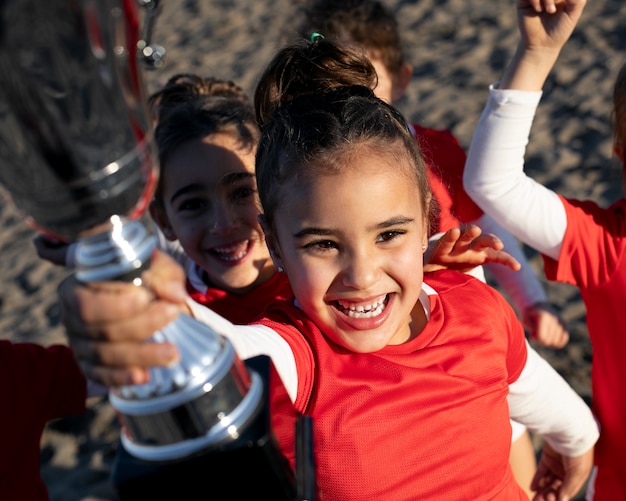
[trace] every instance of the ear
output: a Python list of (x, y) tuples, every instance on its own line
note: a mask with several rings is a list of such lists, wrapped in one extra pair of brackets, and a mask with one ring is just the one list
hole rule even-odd
[(411, 79), (413, 70), (412, 66), (408, 64), (404, 64), (396, 74), (393, 81), (392, 98), (392, 103), (402, 98), (406, 91)]
[(284, 268), (281, 256), (279, 244), (275, 235), (272, 231), (270, 226), (265, 218), (264, 214), (260, 214), (256, 217), (263, 230), (265, 237), (265, 241), (275, 268), (277, 269), (284, 269)]
[(176, 234), (172, 227), (166, 214), (164, 209), (161, 204), (153, 200), (149, 206), (149, 211), (151, 216), (160, 229), (163, 234), (169, 241), (173, 241), (177, 240)]

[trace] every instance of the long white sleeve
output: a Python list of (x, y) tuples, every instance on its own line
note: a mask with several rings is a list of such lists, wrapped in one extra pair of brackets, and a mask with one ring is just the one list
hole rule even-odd
[(570, 457), (578, 456), (589, 450), (599, 438), (598, 427), (590, 409), (584, 401), (556, 371), (527, 343), (528, 357), (526, 365), (517, 381), (509, 386), (508, 400), (511, 418), (525, 425), (530, 431), (542, 436), (557, 452)]
[(201, 322), (209, 326), (222, 335), (230, 340), (236, 352), (241, 359), (245, 359), (260, 355), (266, 355), (270, 357), (279, 375), (288, 394), (293, 402), (296, 396), (298, 380), (295, 359), (288, 343), (277, 333), (268, 327), (260, 325), (236, 325), (204, 306), (190, 299), (186, 302), (192, 310), (192, 316)]
[(470, 146), (463, 178), (465, 189), (478, 205), (500, 225), (520, 240), (544, 254), (556, 259), (559, 254), (567, 223), (564, 207), (556, 194), (527, 176), (524, 172), (524, 156), (535, 112), (541, 97), (541, 92), (530, 92), (511, 90), (497, 90), (492, 85), (486, 106), (480, 119)]
[(522, 247), (512, 234), (500, 226), (488, 214), (483, 214), (480, 218), (472, 222), (481, 228), (484, 233), (491, 233), (499, 237), (504, 245), (503, 249), (515, 258), (521, 265), (521, 269), (516, 271), (496, 263), (486, 263), (484, 266), (486, 270), (497, 282), (502, 289), (510, 298), (518, 313), (522, 314), (526, 308), (539, 302), (546, 302), (548, 298), (543, 286), (523, 251)]

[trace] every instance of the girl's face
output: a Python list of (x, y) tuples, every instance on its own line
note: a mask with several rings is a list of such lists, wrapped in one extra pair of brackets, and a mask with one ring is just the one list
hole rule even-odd
[(350, 158), (350, 165), (337, 174), (302, 176), (281, 190), (282, 200), (274, 216), (275, 234), (271, 241), (277, 263), (285, 268), (300, 306), (330, 339), (355, 352), (374, 352), (389, 344), (400, 344), (418, 334), (424, 326), (411, 321), (412, 312), (418, 301), (423, 277), (423, 246), (427, 241), (426, 219), (421, 207), (417, 184), (410, 175), (408, 160), (399, 160), (398, 156), (382, 154), (371, 148), (359, 147)]
[(179, 240), (187, 255), (205, 271), (209, 284), (229, 292), (242, 294), (271, 278), (274, 270), (257, 217), (259, 208), (254, 171), (254, 150), (242, 149), (235, 137), (228, 134), (216, 134), (205, 138), (187, 141), (174, 150), (163, 167), (162, 172), (164, 214), (158, 210), (153, 214), (167, 239)]

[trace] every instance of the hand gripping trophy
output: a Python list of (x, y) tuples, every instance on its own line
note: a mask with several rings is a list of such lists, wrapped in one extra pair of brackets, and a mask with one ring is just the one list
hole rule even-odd
[[(77, 241), (77, 278), (82, 281), (121, 280), (140, 282), (140, 273), (148, 266), (156, 241), (145, 215), (155, 185), (158, 171), (140, 66), (142, 56), (158, 67), (162, 51), (146, 42), (146, 28), (140, 37), (140, 4), (150, 25), (158, 6), (155, 0), (143, 0), (136, 4), (131, 0), (8, 0), (0, 3), (0, 181), (17, 207), (42, 231), (67, 241)], [(260, 374), (241, 363), (229, 341), (190, 317), (182, 315), (151, 339), (155, 342), (166, 340), (178, 345), (181, 361), (172, 367), (151, 369), (150, 383), (112, 389), (109, 396), (122, 424), (121, 441), (131, 456), (147, 461), (168, 462), (185, 460), (211, 448), (223, 448), (238, 440), (263, 409), (264, 387)]]

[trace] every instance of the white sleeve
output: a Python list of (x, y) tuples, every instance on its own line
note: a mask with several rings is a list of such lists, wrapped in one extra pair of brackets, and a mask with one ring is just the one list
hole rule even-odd
[(487, 103), (478, 124), (469, 149), (463, 179), (465, 189), (478, 205), (500, 225), (520, 240), (540, 252), (555, 259), (558, 258), (567, 223), (564, 206), (556, 194), (527, 176), (524, 171), (524, 156), (535, 112), (541, 97), (541, 92), (532, 92), (513, 90), (499, 90), (491, 86)]
[(519, 314), (523, 314), (524, 310), (530, 306), (539, 302), (546, 302), (548, 298), (543, 286), (523, 251), (519, 243), (513, 235), (499, 225), (488, 214), (483, 214), (480, 218), (472, 222), (482, 229), (484, 233), (491, 233), (499, 237), (504, 245), (503, 249), (515, 258), (521, 265), (521, 269), (516, 271), (497, 263), (487, 263), (483, 266), (508, 296)]
[(569, 457), (579, 456), (589, 450), (599, 438), (599, 429), (589, 407), (561, 376), (526, 342), (528, 351), (527, 362), (518, 380), (510, 385), (508, 399), (511, 418), (523, 424), (532, 432), (541, 436), (558, 452)]
[(153, 230), (157, 240), (157, 245), (159, 249), (165, 252), (172, 257), (184, 268), (186, 268), (191, 260), (188, 257), (178, 240), (171, 241), (166, 238), (157, 224), (153, 222)]
[(230, 340), (239, 357), (245, 359), (260, 355), (266, 355), (270, 357), (293, 403), (296, 397), (298, 380), (295, 359), (289, 345), (280, 335), (270, 328), (262, 325), (236, 325), (204, 306), (190, 299), (186, 302), (191, 309), (193, 317), (199, 321), (209, 326), (214, 330)]

